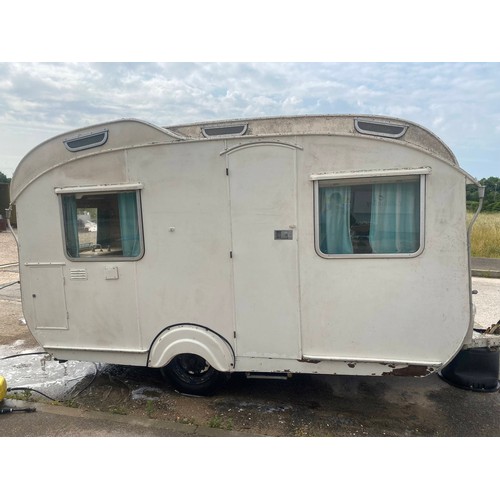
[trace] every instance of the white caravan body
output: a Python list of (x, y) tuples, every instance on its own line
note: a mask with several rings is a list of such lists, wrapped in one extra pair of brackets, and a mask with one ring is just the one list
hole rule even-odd
[(130, 118), (61, 134), (37, 146), (19, 163), (11, 183), (11, 199), (17, 211), (22, 304), (28, 327), (40, 344), (57, 358), (163, 368), (179, 354), (198, 354), (220, 372), (263, 372), (424, 376), (446, 365), (472, 337), (473, 317), (466, 222), (465, 185), (477, 182), (461, 169), (453, 153), (433, 133), (414, 123), (387, 117), (345, 115), (286, 117), (203, 123), (163, 128)]

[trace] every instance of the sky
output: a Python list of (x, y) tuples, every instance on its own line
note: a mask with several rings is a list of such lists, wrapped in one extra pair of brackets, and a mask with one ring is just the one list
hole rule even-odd
[(122, 118), (136, 118), (163, 126), (210, 120), (312, 114), (372, 114), (407, 119), (430, 129), (452, 149), (461, 167), (478, 179), (500, 175), (500, 49), (496, 16), (488, 14), (492, 4), (485, 0), (478, 0), (472, 5), (448, 7), (429, 0), (419, 0), (418, 8), (402, 9), (400, 0), (358, 1), (347, 5), (310, 0), (306, 4), (276, 3), (260, 0), (240, 4), (234, 0), (191, 1), (159, 10), (155, 0), (142, 0), (140, 4), (121, 2), (119, 11), (113, 2), (90, 0), (76, 6), (61, 0), (42, 2), (27, 0), (21, 4), (3, 6), (0, 28), (0, 170), (10, 178), (19, 162), (32, 148), (52, 136), (85, 126)]

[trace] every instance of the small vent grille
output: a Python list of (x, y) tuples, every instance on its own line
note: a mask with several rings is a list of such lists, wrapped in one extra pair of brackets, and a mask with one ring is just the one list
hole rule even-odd
[(71, 269), (70, 272), (70, 279), (73, 280), (87, 280), (88, 278), (87, 271), (84, 269)]
[(363, 121), (355, 118), (355, 127), (358, 132), (362, 134), (381, 136), (385, 137), (398, 138), (402, 137), (405, 133), (408, 127), (401, 125), (397, 125), (388, 123), (371, 121)]
[(229, 136), (227, 135), (234, 136), (241, 136), (245, 134), (247, 130), (247, 124), (239, 124), (237, 125), (224, 126), (214, 127), (203, 127), (202, 130), (203, 135), (208, 138), (208, 137)]
[(88, 149), (100, 146), (106, 143), (108, 138), (108, 130), (103, 130), (103, 131), (91, 134), (70, 139), (63, 141), (66, 149), (72, 152)]

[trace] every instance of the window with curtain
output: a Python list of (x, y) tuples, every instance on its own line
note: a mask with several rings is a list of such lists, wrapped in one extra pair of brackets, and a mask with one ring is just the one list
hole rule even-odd
[(382, 254), (407, 255), (416, 253), (420, 247), (421, 223), (421, 193), (419, 176), (409, 176), (396, 178), (360, 179), (348, 181), (337, 181), (329, 180), (319, 181), (316, 202), (317, 218), (318, 244), (320, 253), (326, 255)]
[(140, 235), (138, 193), (134, 191), (125, 191), (116, 193), (68, 194), (62, 195), (63, 224), (65, 235), (65, 243), (67, 256), (74, 259), (93, 259), (97, 258), (116, 259), (138, 259), (142, 254), (142, 240)]

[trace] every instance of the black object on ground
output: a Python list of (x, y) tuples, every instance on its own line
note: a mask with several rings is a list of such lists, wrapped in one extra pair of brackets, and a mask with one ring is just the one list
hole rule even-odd
[(439, 374), (442, 379), (454, 386), (464, 389), (479, 392), (495, 392), (500, 388), (500, 384), (498, 379), (499, 367), (499, 358), (500, 352), (497, 350), (492, 350), (488, 348), (474, 348), (460, 351), (457, 355), (446, 367), (441, 370)]

